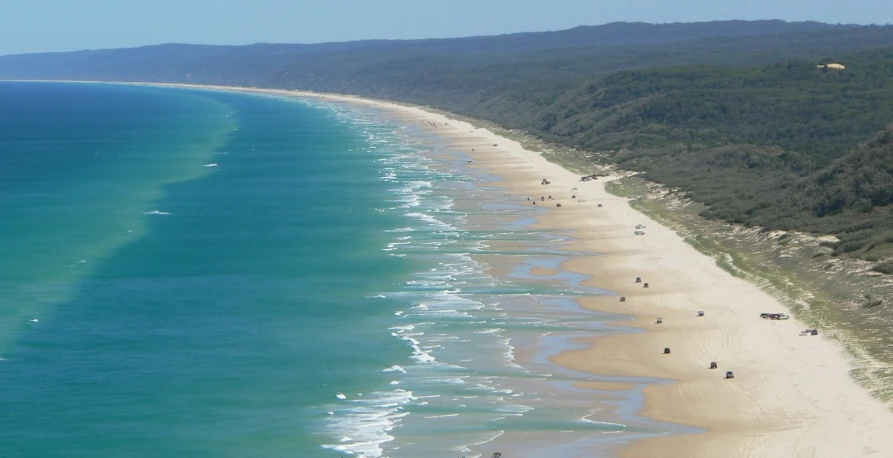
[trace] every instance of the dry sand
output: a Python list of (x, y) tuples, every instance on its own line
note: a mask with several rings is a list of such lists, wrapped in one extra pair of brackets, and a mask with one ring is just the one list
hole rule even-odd
[[(563, 268), (593, 276), (584, 284), (614, 291), (627, 298), (622, 304), (615, 295), (582, 299), (587, 308), (636, 316), (635, 320), (624, 325), (644, 328), (650, 332), (592, 338), (587, 349), (567, 352), (554, 358), (556, 363), (579, 370), (608, 375), (649, 376), (677, 380), (673, 383), (648, 386), (644, 414), (653, 418), (700, 427), (707, 433), (641, 440), (621, 450), (624, 457), (893, 457), (893, 413), (849, 378), (850, 361), (839, 344), (822, 336), (799, 336), (806, 325), (796, 320), (770, 321), (758, 318), (761, 312), (785, 312), (785, 307), (755, 286), (727, 273), (672, 232), (632, 209), (625, 199), (610, 195), (604, 190), (605, 179), (581, 183), (578, 176), (511, 141), (489, 131), (418, 108), (352, 97), (287, 91), (268, 91), (378, 108), (392, 112), (408, 123), (435, 123), (438, 134), (447, 136), (476, 159), (473, 165), (505, 178), (500, 184), (526, 204), (526, 197), (553, 196), (557, 200), (537, 204), (554, 209), (538, 221), (540, 227), (576, 230), (578, 240), (574, 249), (606, 255), (576, 257)], [(633, 235), (636, 224), (646, 224), (644, 236)], [(633, 282), (637, 276), (649, 283), (649, 289)], [(728, 369), (736, 372), (733, 380), (722, 378)], [(719, 370), (708, 370), (711, 360), (719, 363)], [(541, 178), (552, 180), (549, 186), (540, 185)], [(664, 347), (671, 347), (672, 354), (663, 355)], [(663, 317), (663, 324), (654, 324), (656, 317)], [(705, 311), (705, 317), (696, 317), (699, 310)], [(509, 456), (525, 456), (519, 450)]]

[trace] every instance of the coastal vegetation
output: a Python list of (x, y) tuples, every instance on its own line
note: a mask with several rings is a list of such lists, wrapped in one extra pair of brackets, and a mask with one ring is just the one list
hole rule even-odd
[(827, 238), (794, 232), (772, 231), (727, 224), (720, 220), (709, 220), (699, 216), (705, 206), (685, 198), (683, 192), (669, 192), (666, 187), (635, 175), (607, 183), (607, 190), (613, 194), (629, 198), (632, 207), (671, 229), (699, 251), (715, 259), (717, 265), (733, 275), (753, 283), (783, 303), (803, 321), (823, 330), (823, 334), (838, 341), (853, 358), (852, 377), (885, 403), (893, 401), (893, 370), (887, 362), (893, 361), (893, 335), (888, 332), (893, 320), (885, 305), (893, 302), (893, 291), (885, 276), (871, 271), (877, 264), (848, 256), (832, 256), (832, 249), (827, 246)]
[(854, 254), (870, 258), (888, 257), (893, 236), (893, 223), (888, 208), (893, 200), (893, 144), (893, 131), (886, 126), (893, 121), (893, 51), (888, 49), (842, 57), (851, 66), (845, 71), (822, 71), (813, 62), (793, 61), (753, 67), (685, 67), (616, 73), (568, 94), (544, 113), (539, 129), (544, 137), (580, 148), (606, 152), (600, 157), (625, 169), (643, 172), (643, 177), (686, 192), (686, 197), (707, 205), (701, 216), (768, 229), (794, 230), (837, 235), (841, 242), (831, 244), (835, 254)]
[[(553, 160), (586, 168), (586, 162), (614, 165), (683, 193), (686, 198), (705, 205), (700, 216), (755, 227), (835, 235), (836, 241), (826, 241), (834, 256), (844, 255), (878, 262), (876, 272), (893, 272), (893, 218), (890, 211), (893, 192), (890, 164), (893, 112), (893, 27), (837, 25), (775, 21), (728, 21), (720, 22), (657, 25), (620, 23), (550, 32), (453, 39), (335, 43), (312, 45), (261, 44), (241, 47), (181, 45), (0, 57), (0, 78), (143, 81), (250, 86), (348, 93), (426, 105), (489, 121), (577, 152), (572, 158), (552, 153)], [(844, 70), (820, 66), (827, 63), (843, 63)]]
[[(835, 25), (773, 21), (732, 21), (694, 24), (613, 24), (554, 32), (442, 40), (372, 41), (311, 45), (262, 44), (240, 47), (179, 45), (173, 44), (140, 48), (0, 57), (0, 78), (155, 82), (230, 85), (345, 93), (419, 104), (482, 121), (500, 134), (544, 150), (549, 159), (585, 176), (612, 166), (635, 175), (608, 185), (611, 192), (630, 197), (632, 206), (675, 230), (697, 249), (716, 258), (721, 268), (755, 283), (788, 304), (800, 318), (841, 342), (856, 359), (853, 376), (884, 401), (893, 400), (891, 312), (893, 263), (893, 27)], [(829, 63), (843, 64), (843, 69), (824, 66)]]

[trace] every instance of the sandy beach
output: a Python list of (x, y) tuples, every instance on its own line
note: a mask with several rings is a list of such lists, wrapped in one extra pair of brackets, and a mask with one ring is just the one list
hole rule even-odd
[[(773, 321), (758, 318), (762, 312), (788, 312), (782, 304), (755, 286), (729, 274), (674, 233), (631, 208), (626, 200), (605, 192), (606, 178), (582, 183), (578, 175), (544, 159), (538, 152), (527, 151), (518, 143), (481, 128), (421, 108), (352, 97), (301, 92), (242, 89), (291, 96), (311, 97), (390, 111), (409, 123), (432, 123), (439, 135), (450, 137), (456, 147), (465, 149), (475, 160), (472, 165), (504, 179), (498, 183), (522, 204), (534, 206), (527, 199), (550, 195), (555, 199), (536, 203), (553, 209), (538, 220), (538, 227), (575, 231), (574, 249), (594, 255), (576, 257), (562, 268), (593, 277), (584, 284), (616, 292), (616, 296), (597, 296), (581, 299), (582, 305), (593, 310), (631, 315), (636, 319), (619, 325), (646, 329), (646, 333), (624, 334), (589, 339), (585, 349), (566, 352), (552, 359), (558, 365), (595, 374), (656, 377), (675, 381), (647, 387), (644, 416), (705, 429), (706, 433), (671, 436), (637, 441), (620, 451), (623, 457), (835, 457), (887, 456), (893, 453), (893, 413), (849, 378), (850, 362), (839, 344), (823, 336), (801, 336), (799, 332), (811, 326), (797, 320)], [(505, 456), (529, 456), (522, 450), (502, 450)], [(644, 235), (633, 235), (637, 225), (644, 225)], [(723, 379), (727, 371), (734, 371), (735, 379)], [(718, 369), (709, 369), (710, 362), (718, 362)], [(602, 389), (625, 389), (616, 385)]]

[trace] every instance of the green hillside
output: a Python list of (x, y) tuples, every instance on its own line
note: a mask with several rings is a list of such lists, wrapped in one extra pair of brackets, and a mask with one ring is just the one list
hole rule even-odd
[(832, 59), (847, 66), (844, 71), (817, 69), (817, 61), (792, 61), (754, 67), (680, 67), (641, 71), (625, 71), (585, 84), (543, 111), (535, 128), (544, 138), (590, 150), (609, 151), (606, 158), (626, 169), (644, 172), (644, 177), (685, 191), (690, 198), (709, 205), (703, 216), (774, 229), (794, 229), (840, 235), (843, 241), (837, 252), (855, 252), (863, 249), (854, 240), (881, 240), (893, 235), (893, 219), (887, 218), (888, 193), (893, 193), (893, 179), (884, 163), (893, 164), (888, 142), (890, 131), (875, 135), (893, 121), (893, 48)]
[[(708, 207), (702, 216), (773, 229), (789, 229), (838, 235), (837, 253), (886, 259), (885, 244), (893, 239), (893, 222), (888, 217), (889, 171), (882, 166), (890, 154), (885, 128), (893, 122), (893, 27), (836, 25), (774, 21), (729, 21), (685, 24), (612, 24), (553, 32), (438, 40), (372, 41), (310, 45), (263, 44), (238, 47), (181, 45), (0, 57), (0, 78), (170, 82), (249, 86), (339, 92), (428, 105), (523, 130), (556, 144), (600, 152), (600, 159), (674, 188)], [(816, 69), (822, 62), (840, 62), (848, 67), (842, 71)]]

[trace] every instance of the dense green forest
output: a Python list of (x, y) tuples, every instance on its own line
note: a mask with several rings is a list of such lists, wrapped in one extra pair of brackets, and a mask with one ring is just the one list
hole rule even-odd
[(646, 178), (684, 191), (686, 196), (709, 206), (703, 216), (772, 229), (792, 229), (837, 235), (842, 241), (834, 246), (836, 253), (853, 253), (871, 258), (888, 256), (886, 244), (893, 242), (893, 221), (888, 208), (893, 200), (893, 132), (887, 126), (893, 122), (893, 48), (825, 59), (847, 65), (846, 70), (817, 69), (818, 61), (787, 61), (767, 65), (742, 67), (693, 66), (637, 71), (623, 71), (592, 82), (566, 94), (542, 113), (536, 129), (545, 138), (590, 150), (605, 152), (605, 157), (624, 168), (643, 172)]
[[(835, 253), (886, 261), (893, 255), (893, 145), (893, 27), (836, 25), (774, 21), (731, 21), (683, 24), (613, 24), (551, 32), (454, 39), (336, 43), (313, 45), (262, 44), (239, 47), (180, 45), (0, 57), (0, 78), (173, 82), (268, 87), (348, 93), (428, 105), (517, 128), (556, 144), (598, 152), (598, 160), (643, 173), (646, 178), (666, 185), (707, 206), (702, 216), (773, 229), (790, 229), (836, 235)], [(826, 62), (840, 62), (848, 67), (841, 71), (816, 68)], [(893, 265), (882, 264), (878, 270), (893, 272)]]

